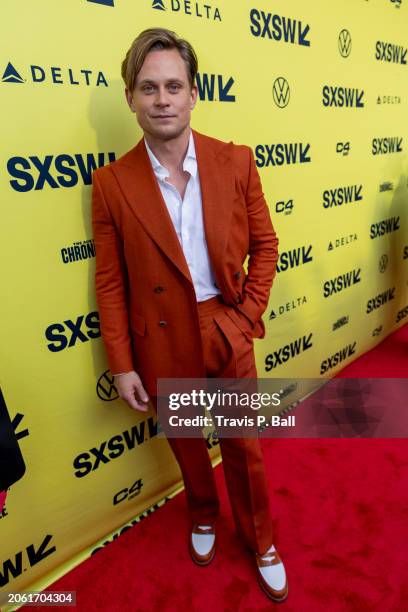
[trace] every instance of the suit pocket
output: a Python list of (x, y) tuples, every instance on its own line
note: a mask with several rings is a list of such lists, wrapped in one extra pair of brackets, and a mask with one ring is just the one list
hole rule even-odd
[(238, 328), (240, 331), (246, 335), (248, 334), (252, 339), (253, 335), (253, 329), (250, 322), (246, 319), (245, 315), (241, 315), (234, 307), (232, 307), (225, 311), (226, 314)]
[(130, 317), (130, 326), (132, 331), (141, 336), (144, 336), (145, 334), (146, 327), (146, 323), (145, 319), (141, 316), (137, 314), (131, 314)]

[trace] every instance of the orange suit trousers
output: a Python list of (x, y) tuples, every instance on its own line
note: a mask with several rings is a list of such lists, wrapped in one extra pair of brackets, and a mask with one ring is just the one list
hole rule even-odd
[[(263, 555), (273, 542), (272, 521), (269, 506), (269, 498), (262, 450), (258, 438), (219, 438), (226, 485), (237, 531), (249, 548)], [(248, 333), (239, 328), (226, 311), (236, 310), (227, 305), (218, 296), (197, 304), (202, 341), (203, 354), (207, 378), (257, 378), (253, 343), (248, 323)], [(189, 513), (191, 521), (202, 525), (215, 522), (219, 513), (219, 501), (212, 466), (204, 437), (198, 438), (167, 438), (179, 465), (183, 476)]]

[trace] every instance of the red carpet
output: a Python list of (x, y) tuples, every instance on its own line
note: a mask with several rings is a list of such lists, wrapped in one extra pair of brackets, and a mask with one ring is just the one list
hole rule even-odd
[[(137, 611), (141, 612), (182, 610), (207, 611), (265, 611), (274, 607), (296, 612), (401, 611), (408, 607), (407, 557), (408, 527), (408, 448), (405, 440), (337, 440), (264, 440), (263, 445), (271, 492), (271, 504), (274, 518), (277, 547), (285, 563), (289, 582), (289, 597), (285, 603), (273, 604), (257, 586), (252, 557), (235, 535), (221, 465), (215, 471), (223, 508), (218, 527), (217, 553), (211, 565), (203, 568), (194, 565), (188, 555), (184, 492), (51, 586), (48, 590), (77, 590), (78, 610)], [(406, 377), (408, 369), (408, 325), (342, 371), (342, 375), (350, 377)]]

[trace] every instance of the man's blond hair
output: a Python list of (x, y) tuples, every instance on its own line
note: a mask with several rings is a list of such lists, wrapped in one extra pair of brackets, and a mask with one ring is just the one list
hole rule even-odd
[(162, 28), (151, 28), (143, 31), (139, 34), (130, 47), (122, 64), (121, 71), (122, 77), (128, 90), (133, 92), (136, 84), (137, 76), (140, 71), (146, 57), (149, 52), (154, 50), (169, 49), (177, 49), (186, 65), (190, 86), (193, 87), (198, 67), (197, 55), (189, 42), (183, 39), (179, 38), (175, 32)]

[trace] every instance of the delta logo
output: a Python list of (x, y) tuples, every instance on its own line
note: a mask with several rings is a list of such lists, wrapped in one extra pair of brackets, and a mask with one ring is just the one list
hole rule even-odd
[(65, 67), (65, 68), (55, 66), (45, 67), (38, 65), (30, 65), (23, 74), (29, 75), (25, 79), (10, 61), (8, 63), (0, 80), (4, 83), (8, 83), (21, 84), (31, 82), (36, 84), (41, 83), (50, 83), (59, 85), (82, 86), (101, 86), (108, 87), (108, 81), (102, 71), (80, 68)]
[(269, 320), (273, 320), (279, 316), (280, 316), (307, 303), (306, 295), (302, 295), (290, 301), (280, 305), (272, 310), (269, 317)]
[(363, 185), (351, 185), (349, 186), (340, 187), (332, 189), (328, 189), (323, 192), (323, 208), (327, 209), (329, 208), (341, 206), (350, 203), (359, 202), (363, 200)]
[(313, 261), (312, 249), (312, 245), (308, 245), (306, 246), (299, 247), (286, 251), (282, 252), (279, 257), (278, 263), (276, 269), (278, 273), (291, 269), (295, 268)]
[(325, 281), (323, 285), (323, 295), (325, 299), (348, 288), (352, 286), (361, 282), (361, 268), (358, 269), (354, 269), (348, 272), (341, 274), (337, 276), (332, 279)]
[(372, 155), (383, 155), (393, 153), (398, 153), (403, 151), (402, 142), (403, 144), (403, 137), (385, 137), (383, 138), (374, 138), (372, 141)]
[(357, 241), (358, 237), (356, 233), (346, 236), (342, 236), (344, 237), (337, 238), (333, 241), (330, 241), (328, 247), (327, 251), (331, 251), (340, 247), (349, 245), (350, 244), (356, 241)]
[(256, 167), (261, 167), (289, 165), (305, 163), (311, 163), (311, 158), (309, 153), (310, 149), (310, 143), (277, 143), (269, 145), (267, 144), (258, 144), (255, 148)]
[(310, 47), (311, 42), (308, 37), (310, 29), (310, 26), (297, 19), (283, 16), (273, 13), (266, 12), (253, 8), (250, 12), (249, 16), (250, 20), (250, 32), (255, 37), (265, 38), (273, 41), (299, 45), (300, 46)]
[(364, 96), (364, 90), (360, 90), (356, 88), (340, 87), (336, 86), (324, 85), (322, 91), (322, 102), (324, 107), (335, 107), (362, 108), (365, 106), (363, 98)]
[(395, 287), (392, 287), (378, 294), (374, 297), (368, 300), (366, 310), (366, 314), (370, 314), (373, 311), (381, 307), (395, 298)]
[(403, 65), (407, 65), (407, 48), (402, 46), (387, 42), (380, 41), (376, 41), (375, 50), (375, 58), (376, 60), (390, 63), (394, 63)]
[(351, 343), (353, 344), (349, 344), (338, 351), (321, 362), (320, 373), (322, 375), (335, 367), (342, 362), (350, 357), (355, 354), (356, 350), (356, 342)]
[(235, 102), (236, 98), (234, 94), (230, 93), (230, 91), (233, 86), (235, 81), (232, 76), (226, 78), (222, 75), (217, 74), (197, 73), (196, 78), (196, 83), (198, 91), (198, 96), (201, 101), (208, 101), (212, 102), (216, 101), (223, 102)]
[(395, 217), (391, 217), (382, 221), (374, 223), (370, 226), (370, 239), (374, 239), (382, 236), (386, 234), (391, 233), (400, 229), (400, 217), (399, 216)]
[(201, 18), (205, 18), (209, 20), (222, 22), (222, 20), (219, 8), (205, 3), (192, 0), (152, 0), (151, 5), (152, 9), (163, 11), (169, 10), (176, 13), (182, 13), (186, 15)]
[(277, 367), (286, 363), (291, 359), (312, 348), (313, 344), (312, 340), (313, 334), (309, 332), (308, 336), (304, 335), (296, 339), (267, 355), (265, 359), (265, 371), (268, 372)]
[(115, 161), (115, 152), (104, 153), (79, 153), (71, 154), (63, 153), (56, 155), (50, 154), (43, 157), (33, 156), (26, 157), (18, 156), (11, 157), (7, 162), (7, 170), (12, 179), (9, 184), (16, 192), (28, 192), (32, 190), (41, 190), (48, 186), (53, 189), (75, 187), (78, 183), (86, 185), (92, 185), (92, 172), (98, 168)]

